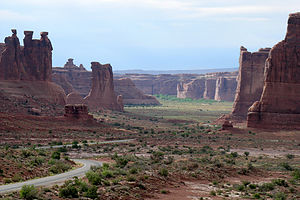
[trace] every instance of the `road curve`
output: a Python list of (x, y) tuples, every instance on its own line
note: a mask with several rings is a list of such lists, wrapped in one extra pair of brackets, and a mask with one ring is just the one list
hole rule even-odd
[(46, 186), (47, 186), (61, 183), (68, 179), (75, 177), (75, 176), (80, 177), (84, 175), (89, 170), (91, 166), (101, 166), (102, 162), (92, 160), (74, 159), (72, 160), (76, 162), (83, 164), (83, 166), (77, 169), (64, 173), (42, 178), (30, 180), (24, 182), (16, 183), (5, 185), (1, 185), (0, 188), (0, 193), (5, 193), (19, 190), (21, 189), (23, 185)]

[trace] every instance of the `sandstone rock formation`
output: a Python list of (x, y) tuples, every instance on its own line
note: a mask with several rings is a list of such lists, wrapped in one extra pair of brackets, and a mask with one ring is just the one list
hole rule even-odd
[(77, 120), (93, 120), (93, 116), (89, 114), (88, 113), (88, 109), (87, 105), (79, 104), (69, 104), (65, 106), (65, 112), (64, 117), (65, 117), (72, 120), (76, 119)]
[(234, 101), (235, 96), (236, 92), (237, 83), (236, 78), (229, 78), (219, 77), (216, 82), (216, 86), (215, 95), (214, 99), (218, 101)]
[(239, 118), (242, 120), (246, 120), (248, 108), (256, 101), (259, 100), (262, 92), (264, 81), (264, 76), (265, 62), (269, 54), (270, 48), (259, 49), (258, 52), (249, 53), (245, 47), (241, 47), (240, 52), (240, 57), (239, 61), (240, 65), (239, 70), (238, 83), (232, 113), (232, 117)]
[(68, 104), (84, 104), (84, 101), (82, 97), (79, 93), (75, 91), (76, 92), (73, 92), (67, 95), (66, 102)]
[(147, 95), (144, 94), (140, 89), (136, 88), (135, 84), (133, 83), (131, 79), (127, 78), (123, 78), (119, 79), (115, 79), (114, 82), (114, 87), (116, 94), (121, 95), (122, 95), (123, 101), (124, 104), (129, 105), (158, 105), (160, 104), (157, 99), (153, 96)]
[(200, 78), (192, 81), (188, 83), (184, 83), (182, 82), (177, 85), (177, 98), (184, 98), (199, 99), (203, 98), (204, 93), (205, 89), (205, 80), (204, 78)]
[(40, 41), (32, 39), (33, 31), (25, 31), (24, 47), (21, 46), (15, 29), (11, 31), (13, 32), (12, 36), (5, 38), (5, 44), (0, 44), (0, 104), (0, 112), (26, 113), (30, 113), (34, 110), (41, 110), (40, 114), (54, 114), (60, 111), (58, 105), (62, 106), (65, 105), (65, 94), (61, 87), (51, 82), (52, 66), (52, 46), (50, 41), (47, 36), (48, 32), (42, 32)]
[(24, 31), (25, 36), (24, 41), (24, 52), (25, 70), (27, 74), (28, 80), (51, 81), (52, 69), (52, 49), (53, 51), (52, 45), (49, 39), (48, 38), (48, 32), (41, 32), (41, 39), (39, 40), (32, 39), (33, 33), (33, 31)]
[(213, 99), (215, 98), (216, 84), (216, 79), (212, 78), (208, 78), (210, 79), (206, 79), (205, 82), (205, 88), (203, 98), (206, 99)]
[(93, 111), (97, 111), (105, 109), (111, 110), (122, 111), (123, 109), (122, 105), (118, 104), (117, 99), (117, 97), (114, 91), (113, 77), (112, 68), (110, 64), (101, 65), (100, 63), (96, 62), (92, 62), (92, 67), (91, 65), (92, 71), (92, 87), (88, 96), (84, 98), (84, 102), (88, 105), (90, 110)]
[(62, 87), (65, 91), (67, 95), (72, 92), (75, 91), (79, 92), (79, 93), (82, 97), (86, 97), (88, 95), (92, 85), (92, 72), (88, 71), (84, 68), (82, 64), (78, 67), (73, 63), (73, 59), (71, 57), (64, 66), (63, 68), (59, 67), (55, 67), (52, 69), (53, 75), (52, 74), (53, 82), (54, 82)]
[(289, 16), (287, 32), (285, 39), (274, 46), (271, 50), (266, 63), (265, 76), (263, 91), (259, 101), (254, 103), (249, 110), (247, 122), (248, 127), (267, 128), (295, 128), (300, 129), (300, 13), (294, 13)]

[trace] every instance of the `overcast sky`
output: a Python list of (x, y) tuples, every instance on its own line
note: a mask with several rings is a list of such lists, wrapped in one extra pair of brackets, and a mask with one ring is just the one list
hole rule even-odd
[(89, 69), (91, 61), (97, 61), (101, 63), (111, 63), (114, 70), (127, 69), (163, 70), (176, 69), (197, 69), (238, 67), (239, 46), (243, 45), (253, 52), (262, 47), (271, 47), (284, 38), (289, 13), (300, 11), (300, 0), (183, 0), (1, 0), (0, 9), (0, 37), (3, 42), (5, 37), (11, 34), (10, 29), (15, 27), (18, 31), (18, 37), (22, 40), (24, 30), (35, 30), (35, 37), (39, 39), (39, 32), (48, 31), (54, 48), (53, 53), (53, 66), (63, 66), (68, 57), (74, 58), (76, 65), (82, 63)]

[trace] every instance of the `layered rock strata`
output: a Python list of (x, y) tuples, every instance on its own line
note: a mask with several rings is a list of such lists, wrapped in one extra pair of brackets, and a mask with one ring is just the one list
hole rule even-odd
[(274, 46), (271, 50), (268, 58), (266, 64), (264, 84), (263, 91), (260, 100), (254, 103), (249, 110), (248, 114), (247, 123), (248, 127), (265, 128), (275, 128), (300, 129), (300, 13), (294, 13), (289, 16), (287, 32), (285, 39)]

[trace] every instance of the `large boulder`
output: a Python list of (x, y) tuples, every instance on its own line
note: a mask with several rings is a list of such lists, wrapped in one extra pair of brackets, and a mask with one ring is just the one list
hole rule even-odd
[(88, 96), (84, 98), (84, 101), (88, 106), (91, 111), (110, 110), (122, 111), (123, 109), (122, 105), (120, 105), (117, 101), (117, 97), (114, 90), (113, 77), (112, 68), (110, 64), (107, 64), (103, 65), (97, 62), (92, 62), (92, 67), (91, 65), (92, 71), (92, 87)]
[(249, 110), (247, 122), (248, 127), (267, 128), (289, 128), (293, 129), (295, 128), (300, 129), (300, 13), (294, 13), (289, 16), (287, 32), (285, 39), (274, 46), (271, 51), (266, 63), (264, 85), (262, 94), (260, 100), (254, 103), (252, 107)]

